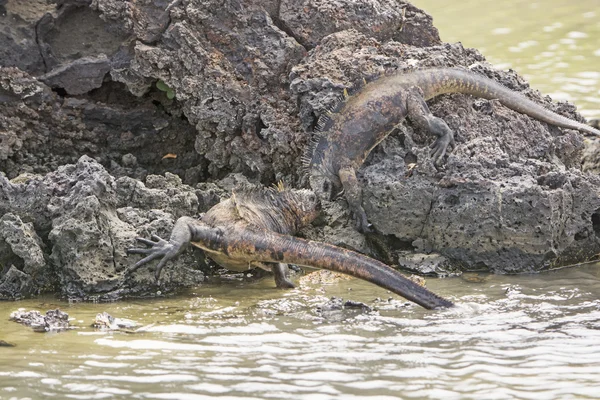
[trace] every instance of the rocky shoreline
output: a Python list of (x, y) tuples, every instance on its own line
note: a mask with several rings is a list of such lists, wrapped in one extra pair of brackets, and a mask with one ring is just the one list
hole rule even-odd
[[(564, 116), (583, 121), (571, 103), (555, 103), (530, 87), (515, 71), (496, 71), (477, 50), (442, 43), (429, 15), (406, 2), (329, 0), (304, 4), (288, 1), (176, 1), (165, 14), (169, 1), (55, 0), (0, 1), (0, 299), (17, 299), (51, 291), (69, 299), (112, 300), (132, 296), (150, 296), (201, 283), (214, 270), (198, 249), (191, 249), (165, 268), (161, 288), (156, 287), (151, 269), (143, 268), (126, 279), (123, 271), (136, 260), (125, 252), (138, 236), (167, 236), (178, 216), (197, 216), (228, 195), (234, 186), (247, 181), (269, 185), (282, 180), (295, 187), (302, 187), (301, 158), (316, 121), (344, 91), (364, 76), (427, 67), (464, 66), (491, 78)], [(403, 122), (373, 153), (360, 172), (367, 214), (379, 234), (364, 236), (355, 231), (343, 200), (325, 205), (323, 217), (301, 234), (305, 237), (353, 248), (415, 272), (441, 275), (459, 271), (529, 272), (591, 260), (600, 252), (600, 180), (591, 166), (598, 159), (586, 152), (587, 166), (581, 167), (585, 141), (579, 133), (543, 124), (493, 102), (453, 93), (429, 101), (430, 109), (454, 130), (457, 144), (442, 169), (434, 168), (428, 154), (431, 137)]]

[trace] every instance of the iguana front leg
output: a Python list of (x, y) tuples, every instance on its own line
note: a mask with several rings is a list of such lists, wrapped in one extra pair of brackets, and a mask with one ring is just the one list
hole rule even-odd
[(161, 272), (164, 266), (168, 261), (177, 257), (187, 248), (191, 241), (197, 240), (197, 238), (216, 237), (220, 236), (220, 229), (211, 227), (200, 221), (190, 217), (181, 217), (176, 222), (168, 241), (165, 240), (155, 235), (152, 236), (152, 240), (141, 238), (137, 238), (137, 240), (149, 246), (148, 248), (128, 248), (127, 254), (143, 254), (147, 255), (126, 271), (126, 274), (130, 274), (142, 266), (157, 258), (161, 258), (155, 270), (155, 277), (157, 282), (159, 281)]
[(434, 116), (429, 109), (423, 97), (421, 90), (415, 87), (410, 90), (407, 95), (407, 116), (414, 125), (423, 130), (429, 131), (438, 137), (431, 145), (431, 155), (435, 165), (440, 165), (449, 147), (454, 147), (455, 143), (454, 134), (443, 119)]
[(373, 231), (373, 226), (369, 222), (363, 207), (362, 204), (362, 190), (357, 179), (355, 169), (350, 166), (346, 166), (339, 169), (338, 175), (342, 184), (349, 208), (356, 222), (357, 230), (363, 233), (368, 233)]

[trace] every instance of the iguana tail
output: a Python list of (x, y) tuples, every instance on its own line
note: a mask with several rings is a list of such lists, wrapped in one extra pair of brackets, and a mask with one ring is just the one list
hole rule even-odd
[(406, 278), (399, 272), (388, 266), (376, 260), (356, 252), (328, 244), (306, 240), (296, 237), (263, 230), (247, 230), (241, 235), (228, 236), (226, 232), (212, 228), (195, 230), (194, 235), (194, 244), (210, 253), (215, 252), (235, 258), (252, 256), (252, 261), (286, 263), (325, 269), (353, 276), (367, 281), (389, 290), (428, 309), (452, 307), (453, 303), (431, 292), (425, 288)]
[[(404, 75), (413, 83), (422, 89), (426, 100), (444, 93), (464, 93), (487, 99), (497, 99), (504, 105), (513, 110), (550, 124), (565, 128), (578, 130), (589, 135), (600, 136), (600, 130), (560, 115), (532, 101), (520, 93), (507, 88), (499, 83), (482, 75), (466, 70), (455, 68), (446, 68), (442, 69), (427, 69)], [(401, 81), (402, 75), (399, 75)]]

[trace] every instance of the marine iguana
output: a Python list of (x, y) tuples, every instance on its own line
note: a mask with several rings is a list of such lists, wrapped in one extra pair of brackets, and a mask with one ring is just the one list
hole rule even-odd
[(127, 253), (147, 255), (126, 272), (130, 273), (156, 258), (161, 258), (155, 270), (155, 277), (159, 281), (161, 271), (166, 262), (178, 256), (191, 243), (205, 251), (208, 256), (227, 269), (237, 271), (243, 271), (256, 267), (274, 271), (276, 287), (285, 288), (295, 287), (287, 275), (289, 264), (325, 269), (354, 276), (387, 289), (429, 309), (454, 306), (452, 302), (442, 298), (406, 278), (393, 268), (359, 253), (327, 244), (303, 239), (293, 236), (300, 228), (309, 224), (320, 212), (320, 202), (311, 190), (294, 190), (278, 186), (278, 188), (248, 187), (234, 191), (230, 198), (214, 206), (198, 220), (188, 217), (182, 217), (177, 220), (168, 241), (154, 235), (152, 240), (137, 238), (141, 243), (147, 244), (150, 248), (130, 248)]
[(367, 84), (350, 97), (345, 90), (343, 98), (330, 112), (322, 116), (317, 124), (317, 132), (303, 159), (304, 166), (308, 172), (310, 185), (317, 195), (324, 200), (331, 200), (344, 193), (360, 232), (373, 231), (362, 206), (362, 191), (357, 181), (356, 170), (362, 165), (369, 154), (406, 116), (413, 124), (438, 136), (431, 146), (431, 154), (435, 164), (439, 165), (450, 146), (455, 144), (453, 133), (443, 119), (433, 116), (425, 101), (445, 93), (464, 93), (487, 99), (497, 99), (508, 108), (547, 123), (560, 127), (577, 130), (591, 135), (600, 136), (600, 130), (557, 114), (488, 78), (470, 71), (456, 68), (442, 68), (422, 70), (393, 75), (385, 75)]

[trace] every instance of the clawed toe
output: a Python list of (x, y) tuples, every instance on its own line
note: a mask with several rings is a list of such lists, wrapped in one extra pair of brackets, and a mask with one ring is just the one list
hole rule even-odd
[(156, 244), (157, 243), (153, 241), (145, 238), (140, 237), (136, 237), (136, 240), (140, 242), (149, 246), (152, 246)]

